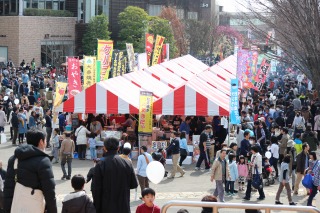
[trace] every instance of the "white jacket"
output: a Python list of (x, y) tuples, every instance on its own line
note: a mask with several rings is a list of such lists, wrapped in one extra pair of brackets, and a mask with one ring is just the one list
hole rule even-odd
[(4, 127), (7, 121), (6, 120), (6, 115), (4, 111), (2, 110), (0, 110), (0, 126), (3, 127)]
[(75, 136), (77, 137), (77, 145), (86, 145), (87, 143), (87, 134), (88, 134), (92, 133), (88, 130), (87, 129), (85, 126), (81, 126), (77, 128), (75, 132)]
[[(257, 154), (253, 154), (251, 157), (251, 161), (254, 165), (250, 168), (252, 172), (252, 174), (256, 174), (255, 167), (256, 165), (258, 169), (258, 173), (261, 174), (262, 172), (262, 157), (260, 153), (255, 153)], [(254, 157), (255, 156), (256, 156), (253, 162), (252, 161)]]

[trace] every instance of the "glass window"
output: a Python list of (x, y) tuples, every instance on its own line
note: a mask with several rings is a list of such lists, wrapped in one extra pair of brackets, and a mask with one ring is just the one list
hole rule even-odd
[(17, 13), (17, 9), (18, 3), (17, 5), (17, 0), (10, 0), (10, 14), (16, 14)]
[(150, 3), (149, 8), (149, 15), (152, 16), (159, 16), (161, 12), (162, 6), (163, 5), (151, 5)]
[(32, 8), (38, 8), (38, 0), (33, 0), (32, 3)]
[(60, 1), (60, 2), (59, 6), (60, 4), (59, 10), (64, 10), (64, 4), (65, 2), (64, 1)]
[(176, 9), (177, 17), (180, 19), (184, 19), (184, 9)]
[(2, 0), (0, 0), (0, 15), (4, 15), (4, 1)]
[(188, 12), (188, 19), (191, 19), (198, 20), (198, 12)]
[(52, 10), (53, 9), (54, 10), (58, 10), (59, 2), (54, 1), (53, 4)]
[(39, 1), (38, 5), (38, 9), (45, 9), (45, 2), (43, 1)]
[(10, 11), (9, 4), (9, 0), (5, 0), (4, 3), (4, 13), (5, 15), (9, 15), (9, 9)]
[(52, 9), (52, 1), (50, 0), (51, 1), (46, 1), (46, 9)]

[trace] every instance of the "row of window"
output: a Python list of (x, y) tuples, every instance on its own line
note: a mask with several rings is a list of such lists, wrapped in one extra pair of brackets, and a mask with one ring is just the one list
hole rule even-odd
[[(159, 16), (161, 12), (163, 6), (161, 5), (155, 5), (149, 4), (148, 11), (150, 16)], [(187, 12), (187, 19), (191, 19), (198, 20), (198, 12)], [(178, 19), (185, 19), (185, 10), (183, 9), (176, 9)]]

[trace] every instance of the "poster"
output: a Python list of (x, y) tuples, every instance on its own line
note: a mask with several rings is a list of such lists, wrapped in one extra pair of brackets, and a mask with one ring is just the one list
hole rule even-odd
[(84, 83), (84, 89), (85, 89), (96, 83), (96, 57), (93, 57), (85, 56), (84, 59), (83, 69), (84, 75), (83, 79)]
[(153, 113), (153, 94), (152, 92), (142, 91), (140, 93), (140, 98), (139, 117), (139, 124), (138, 129), (139, 133), (145, 133), (152, 134)]
[(111, 63), (113, 48), (113, 41), (111, 40), (98, 40), (97, 56), (97, 60), (99, 60), (101, 61), (101, 65), (100, 80), (104, 79), (105, 80), (109, 78), (110, 67)]
[(55, 94), (54, 105), (52, 106), (56, 107), (59, 106), (62, 102), (66, 91), (67, 83), (65, 82), (56, 82), (56, 89)]
[(162, 48), (164, 41), (165, 37), (157, 35), (156, 38), (155, 46), (153, 52), (152, 61), (151, 65), (153, 66), (159, 63), (158, 62), (158, 61), (161, 54)]
[(154, 35), (152, 34), (146, 33), (146, 38), (145, 42), (147, 58), (147, 65), (150, 66), (151, 64), (151, 57), (153, 52), (154, 40)]
[(82, 89), (81, 86), (80, 66), (79, 60), (78, 58), (74, 58), (68, 57), (67, 59), (68, 77), (68, 98), (70, 98), (81, 92)]
[(265, 84), (266, 78), (271, 68), (271, 61), (268, 59), (264, 58), (261, 63), (260, 69), (259, 69), (257, 74), (255, 78), (255, 83), (253, 88), (258, 91), (262, 89), (264, 82)]
[(126, 43), (127, 55), (128, 59), (129, 71), (132, 72), (137, 71), (137, 69), (135, 61), (135, 58), (133, 46), (134, 45)]
[(238, 91), (238, 79), (231, 79), (231, 95), (230, 100), (231, 98), (230, 105), (230, 123), (233, 124), (240, 124), (239, 108)]

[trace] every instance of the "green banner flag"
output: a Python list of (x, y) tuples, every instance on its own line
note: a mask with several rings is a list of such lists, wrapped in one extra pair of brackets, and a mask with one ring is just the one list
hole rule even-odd
[(100, 80), (101, 70), (101, 62), (102, 61), (98, 60), (96, 62), (96, 82), (100, 82), (101, 78)]

